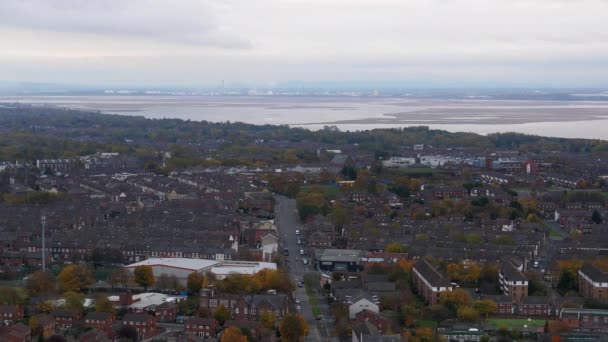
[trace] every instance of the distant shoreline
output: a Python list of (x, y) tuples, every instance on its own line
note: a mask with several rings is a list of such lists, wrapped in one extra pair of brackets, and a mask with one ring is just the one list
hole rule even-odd
[[(153, 119), (170, 118), (198, 121), (221, 122), (229, 121), (256, 124), (286, 125), (314, 130), (321, 129), (325, 126), (336, 126), (342, 130), (361, 130), (416, 126), (427, 126), (433, 129), (441, 129), (453, 132), (469, 132), (483, 134), (510, 132), (569, 138), (587, 138), (608, 140), (608, 133), (600, 128), (608, 126), (608, 101), (569, 101), (497, 100), (478, 99), (470, 100), (440, 100), (397, 98), (296, 97), (268, 96), (215, 97), (207, 96), (109, 96), (39, 96), (19, 97), (20, 103), (36, 105), (46, 105), (112, 114), (135, 115)], [(14, 103), (14, 97), (0, 97), (0, 103)]]

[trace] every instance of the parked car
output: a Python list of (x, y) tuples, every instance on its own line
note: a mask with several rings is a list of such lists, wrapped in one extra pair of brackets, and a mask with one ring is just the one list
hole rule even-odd
[(300, 231), (297, 229), (296, 228), (295, 234), (298, 235), (300, 234)]
[(300, 299), (296, 297), (294, 300), (296, 304), (299, 304), (300, 303)]

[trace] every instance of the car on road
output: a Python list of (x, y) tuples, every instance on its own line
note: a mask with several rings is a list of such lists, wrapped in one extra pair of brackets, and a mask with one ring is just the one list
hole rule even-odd
[(301, 306), (297, 305), (299, 306), (296, 306), (296, 310), (299, 311), (301, 311)]
[(305, 253), (304, 249), (300, 249), (300, 255), (305, 255)]
[(306, 258), (302, 258), (302, 261), (304, 265), (307, 265), (308, 264), (308, 260)]
[(300, 233), (300, 232), (297, 228), (295, 231), (296, 236), (297, 235), (301, 234)]
[(285, 256), (289, 256), (289, 252), (287, 248), (284, 249), (284, 254)]
[(298, 281), (298, 287), (302, 288), (303, 286), (303, 285), (302, 281)]
[(297, 241), (298, 244), (302, 244), (302, 242), (300, 238), (298, 238)]
[(296, 304), (299, 304), (300, 303), (300, 299), (296, 297), (294, 300)]

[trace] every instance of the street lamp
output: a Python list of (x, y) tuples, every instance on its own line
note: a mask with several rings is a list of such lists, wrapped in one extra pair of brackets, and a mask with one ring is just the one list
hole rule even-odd
[(44, 273), (46, 270), (46, 253), (45, 248), (46, 250), (45, 235), (46, 217), (44, 214), (41, 216), (42, 236), (42, 269)]

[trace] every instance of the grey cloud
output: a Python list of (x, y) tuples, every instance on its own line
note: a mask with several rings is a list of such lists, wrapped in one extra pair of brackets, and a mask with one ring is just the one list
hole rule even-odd
[(230, 30), (220, 26), (215, 17), (211, 7), (206, 0), (182, 0), (178, 1), (156, 0), (20, 0), (18, 1), (0, 1), (0, 25), (37, 30), (118, 36), (127, 36), (152, 40), (224, 48), (250, 48), (252, 43)]

